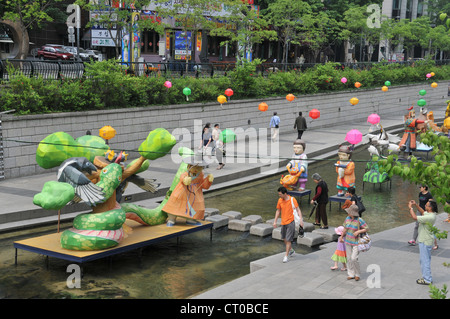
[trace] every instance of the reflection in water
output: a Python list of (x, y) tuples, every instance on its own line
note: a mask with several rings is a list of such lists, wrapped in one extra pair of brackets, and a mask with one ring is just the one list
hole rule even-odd
[[(111, 267), (107, 259), (90, 262), (84, 265), (84, 274), (81, 289), (70, 289), (66, 286), (68, 262), (50, 258), (47, 271), (44, 256), (19, 250), (18, 266), (14, 268), (14, 241), (54, 232), (56, 226), (49, 226), (18, 232), (0, 234), (0, 298), (185, 298), (229, 281), (249, 273), (249, 262), (284, 251), (284, 243), (269, 237), (262, 238), (224, 228), (213, 231), (213, 242), (209, 241), (209, 230), (182, 237), (178, 246), (175, 239), (145, 248), (140, 259), (137, 251), (126, 253), (113, 257)], [(363, 216), (369, 224), (372, 233), (412, 222), (407, 213), (407, 200), (417, 199), (419, 191), (417, 187), (394, 177), (391, 190), (386, 184), (381, 187), (367, 184), (363, 193), (361, 183), (357, 184), (357, 194), (362, 195), (367, 210)], [(229, 189), (208, 193), (205, 197), (206, 207), (217, 208), (223, 213), (230, 210), (240, 211), (244, 216), (254, 214), (261, 215), (264, 221), (274, 218), (280, 175)], [(310, 165), (309, 175), (318, 172), (330, 186), (330, 194), (335, 194), (336, 174), (333, 160)], [(346, 216), (337, 203), (332, 203), (331, 209), (328, 213), (329, 225), (335, 227), (342, 224)], [(361, 181), (366, 163), (356, 162), (356, 180)], [(311, 208), (306, 197), (300, 203), (303, 214), (306, 220)], [(318, 249), (293, 244), (297, 253), (306, 254)], [(355, 161), (369, 158), (367, 151), (356, 151), (353, 157)], [(307, 188), (312, 189), (314, 194), (315, 184), (310, 180), (307, 184)], [(62, 229), (71, 226), (67, 223)]]

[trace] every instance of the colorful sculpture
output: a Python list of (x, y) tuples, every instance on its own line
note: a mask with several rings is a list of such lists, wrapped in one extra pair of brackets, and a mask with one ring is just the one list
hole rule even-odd
[(307, 170), (308, 166), (306, 153), (304, 153), (306, 146), (305, 142), (301, 139), (297, 139), (293, 144), (294, 153), (292, 156), (292, 160), (288, 163), (286, 167), (290, 175), (282, 176), (280, 180), (280, 184), (285, 187), (289, 190), (297, 189), (301, 191), (305, 190), (305, 186), (307, 181)]
[(404, 133), (402, 138), (399, 144), (400, 150), (404, 152), (405, 159), (407, 156), (412, 154), (412, 151), (416, 150), (416, 139), (417, 133), (420, 128), (422, 128), (418, 126), (426, 121), (415, 118), (415, 112), (412, 106), (411, 108), (408, 109), (408, 113), (404, 117), (405, 120), (404, 125)]
[[(126, 155), (123, 151), (113, 158), (112, 164), (105, 156), (96, 155), (101, 150), (111, 153), (108, 146), (94, 138), (96, 145), (93, 149), (88, 144), (79, 144), (93, 139), (87, 137), (77, 142), (64, 132), (58, 132), (47, 137), (38, 145), (37, 161), (40, 166), (46, 168), (60, 166), (58, 173), (58, 182), (52, 181), (45, 183), (43, 191), (35, 196), (33, 202), (46, 209), (60, 209), (71, 201), (83, 200), (92, 207), (92, 212), (78, 215), (74, 220), (73, 227), (61, 233), (61, 246), (66, 249), (75, 250), (96, 250), (109, 248), (118, 245), (124, 236), (124, 223), (127, 218), (135, 220), (147, 225), (155, 225), (164, 223), (168, 215), (162, 211), (162, 204), (154, 209), (148, 209), (132, 204), (119, 204), (116, 196), (120, 185), (136, 178), (136, 174), (149, 167), (148, 160), (160, 158), (169, 152), (176, 143), (175, 138), (165, 129), (159, 128), (150, 132), (147, 138), (139, 147), (140, 157), (125, 167), (122, 162), (126, 159)], [(141, 185), (145, 190), (156, 190), (148, 185), (152, 183), (147, 181)], [(137, 178), (141, 183), (143, 179)], [(173, 186), (168, 193), (172, 192)]]
[(204, 218), (205, 208), (203, 194), (203, 189), (209, 189), (214, 179), (212, 174), (208, 174), (205, 179), (203, 172), (203, 168), (209, 164), (203, 158), (202, 154), (195, 154), (197, 155), (182, 159), (187, 165), (187, 171), (181, 174), (177, 185), (173, 191), (169, 199), (162, 209), (168, 216), (167, 226), (171, 227), (175, 225), (177, 216), (186, 219), (186, 223), (192, 225), (196, 225), (199, 223), (196, 221)]
[(355, 187), (355, 163), (351, 160), (351, 156), (353, 151), (353, 146), (345, 145), (340, 145), (338, 152), (339, 160), (335, 163), (336, 169), (337, 174), (338, 174), (337, 178), (337, 182), (338, 196), (344, 196), (346, 192), (349, 187)]

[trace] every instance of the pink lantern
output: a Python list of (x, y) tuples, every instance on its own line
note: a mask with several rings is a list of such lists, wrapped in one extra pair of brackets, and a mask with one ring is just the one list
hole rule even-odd
[(374, 114), (369, 115), (367, 121), (368, 122), (374, 125), (379, 123), (380, 121), (380, 116), (378, 114), (372, 113)]
[(347, 78), (343, 77), (342, 79), (341, 77), (341, 82), (345, 84), (347, 82)]
[(356, 129), (353, 129), (346, 133), (346, 135), (345, 140), (351, 144), (355, 145), (362, 141), (362, 133)]
[(169, 89), (170, 88), (172, 87), (172, 83), (169, 81), (165, 81), (164, 86)]
[(426, 74), (427, 79), (428, 78), (431, 78), (432, 74), (431, 76), (431, 73), (430, 73)]

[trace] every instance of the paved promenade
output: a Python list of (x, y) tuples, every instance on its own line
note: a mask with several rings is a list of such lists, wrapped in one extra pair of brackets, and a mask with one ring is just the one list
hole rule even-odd
[[(250, 266), (250, 274), (198, 295), (193, 298), (267, 298), (395, 298), (429, 298), (428, 287), (415, 284), (415, 280), (421, 277), (419, 261), (418, 247), (411, 247), (407, 244), (413, 228), (412, 224), (370, 235), (375, 242), (371, 250), (360, 255), (362, 277), (359, 282), (347, 281), (345, 272), (337, 271), (330, 271), (331, 259), (336, 243), (323, 245), (321, 250), (307, 255), (295, 255), (288, 263), (282, 264), (282, 253), (252, 262)], [(280, 135), (278, 148), (269, 152), (275, 157), (261, 157), (266, 159), (270, 158), (273, 165), (256, 158), (258, 154), (254, 147), (256, 143), (243, 139), (239, 140), (233, 148), (228, 148), (226, 166), (221, 170), (216, 170), (216, 163), (205, 169), (216, 177), (210, 191), (281, 173), (284, 169), (284, 163), (292, 154), (292, 144), (298, 134), (293, 129), (291, 133)], [(45, 181), (56, 180), (56, 171), (45, 174), (0, 181), (0, 232), (57, 221), (57, 212), (46, 212), (32, 203), (33, 196), (41, 191)], [(351, 129), (359, 129), (364, 135), (371, 126), (363, 121), (352, 125), (335, 125), (331, 128), (306, 131), (303, 137), (307, 145), (306, 152), (309, 158), (319, 159), (330, 157), (336, 157), (338, 145), (344, 142), (346, 133)], [(155, 178), (161, 184), (159, 192), (150, 196), (133, 184), (129, 186), (124, 195), (139, 204), (150, 208), (165, 195), (178, 168), (167, 156), (151, 162), (150, 168), (140, 175), (149, 178)], [(450, 262), (450, 247), (449, 240), (439, 241), (439, 249), (432, 252), (432, 272), (435, 285), (441, 288), (445, 284), (450, 287), (450, 268), (443, 266), (444, 262)], [(62, 212), (62, 221), (68, 221), (81, 212), (90, 210), (85, 204), (78, 204), (71, 208), (64, 208)], [(399, 130), (404, 125), (400, 114), (396, 119), (382, 119), (381, 123), (388, 132)], [(450, 224), (442, 222), (447, 215), (439, 214), (436, 226), (443, 230), (449, 230)], [(428, 108), (442, 121), (443, 108), (439, 104)], [(293, 126), (293, 122), (280, 124)], [(196, 147), (200, 141), (195, 141)]]

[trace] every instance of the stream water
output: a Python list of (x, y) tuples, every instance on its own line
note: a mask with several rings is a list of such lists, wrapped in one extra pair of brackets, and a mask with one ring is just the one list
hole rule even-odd
[[(18, 266), (14, 265), (14, 241), (55, 232), (56, 226), (52, 225), (26, 230), (0, 234), (0, 298), (176, 298), (186, 298), (249, 273), (249, 262), (284, 251), (284, 242), (269, 237), (262, 238), (244, 233), (230, 230), (226, 227), (213, 231), (213, 241), (209, 240), (209, 231), (204, 231), (182, 237), (179, 243), (174, 239), (145, 248), (140, 259), (136, 251), (114, 256), (111, 265), (106, 259), (85, 263), (81, 288), (68, 288), (66, 281), (71, 272), (67, 272), (68, 262), (49, 257), (48, 269), (46, 263), (47, 257), (18, 249)], [(417, 199), (419, 191), (418, 187), (394, 176), (391, 190), (387, 184), (377, 185), (366, 184), (363, 193), (362, 182), (357, 183), (357, 194), (362, 195), (366, 211), (363, 215), (373, 233), (413, 222), (407, 212), (407, 200)], [(206, 207), (217, 208), (222, 213), (232, 210), (241, 212), (244, 216), (254, 214), (261, 215), (264, 221), (274, 218), (280, 176), (275, 176), (242, 185), (209, 193), (205, 197)], [(336, 173), (333, 160), (325, 160), (309, 165), (309, 175), (318, 172), (328, 184), (331, 194), (335, 194)], [(328, 213), (329, 227), (341, 225), (346, 216), (345, 212), (339, 209), (339, 204), (333, 202)], [(369, 159), (369, 153), (364, 150), (357, 150), (353, 156), (356, 163), (356, 181), (362, 181), (365, 165), (364, 161)], [(306, 221), (313, 222), (313, 217), (307, 220), (311, 207), (306, 197), (299, 203)], [(294, 244), (294, 248), (298, 254), (306, 254), (318, 249)], [(314, 193), (315, 185), (313, 181), (309, 180), (306, 187)], [(71, 224), (61, 225), (68, 228)]]

